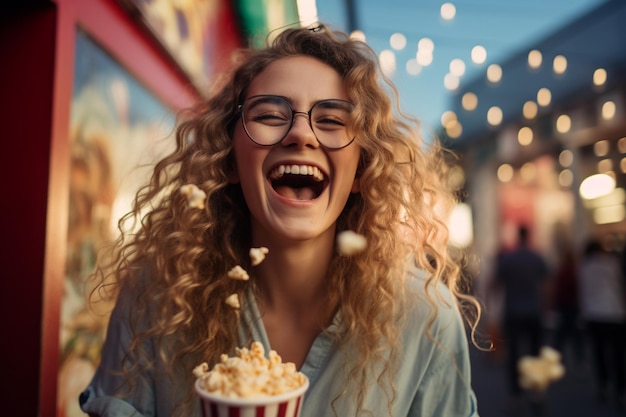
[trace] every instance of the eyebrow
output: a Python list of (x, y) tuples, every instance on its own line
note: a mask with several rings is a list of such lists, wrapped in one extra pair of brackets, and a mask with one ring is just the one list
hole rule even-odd
[(243, 101), (257, 98), (263, 101), (269, 101), (273, 98), (279, 98), (283, 99), (289, 103), (289, 104), (293, 105), (293, 101), (294, 100), (289, 97), (281, 95), (271, 94), (258, 94), (246, 98), (246, 99)]
[[(293, 98), (286, 96), (274, 94), (258, 94), (246, 98), (245, 100), (248, 100), (258, 98), (262, 102), (269, 102), (273, 98), (279, 98), (283, 99), (289, 103), (294, 108), (294, 102)], [(349, 100), (332, 97), (330, 98), (324, 98), (313, 101), (309, 106), (311, 108), (321, 102), (330, 100), (334, 100), (343, 101), (351, 103)], [(327, 107), (342, 108), (339, 106), (329, 106)]]

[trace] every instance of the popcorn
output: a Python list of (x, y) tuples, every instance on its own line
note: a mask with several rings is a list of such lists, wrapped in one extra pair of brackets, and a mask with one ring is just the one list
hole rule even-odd
[(191, 208), (204, 209), (205, 205), (206, 197), (207, 199), (206, 193), (193, 184), (187, 184), (180, 187), (180, 192), (187, 197), (188, 205)]
[(539, 391), (543, 391), (553, 382), (563, 377), (565, 373), (565, 369), (561, 362), (561, 356), (559, 352), (549, 347), (542, 347), (539, 357), (525, 356), (518, 361), (518, 368), (520, 376), (519, 381), (521, 386), (526, 389), (530, 389)]
[(239, 294), (235, 293), (227, 297), (225, 301), (226, 304), (235, 309), (239, 309), (240, 308), (240, 304), (238, 295)]
[(367, 245), (367, 242), (364, 236), (358, 234), (350, 230), (345, 231), (341, 232), (337, 235), (337, 241), (339, 252), (343, 255), (350, 256), (358, 253), (364, 250)]
[(249, 280), (249, 276), (248, 274), (241, 266), (237, 265), (238, 266), (233, 267), (227, 274), (228, 277), (232, 279), (241, 280)]
[(209, 371), (209, 367), (207, 363), (202, 363), (194, 368), (193, 370), (193, 374), (196, 378), (200, 378)]
[(251, 259), (252, 266), (256, 266), (260, 264), (265, 258), (265, 255), (269, 253), (269, 249), (266, 247), (260, 247), (258, 248), (251, 248), (249, 252), (249, 255)]
[(305, 375), (296, 370), (295, 364), (289, 362), (283, 363), (280, 356), (272, 349), (269, 353), (269, 358), (265, 358), (263, 345), (256, 341), (251, 344), (250, 349), (244, 348), (235, 348), (236, 356), (232, 357), (222, 354), (219, 362), (211, 371), (206, 363), (202, 363), (193, 370), (194, 375), (199, 381), (201, 388), (208, 392), (231, 398), (243, 398), (272, 396), (282, 394), (296, 389), (303, 386), (306, 381)]

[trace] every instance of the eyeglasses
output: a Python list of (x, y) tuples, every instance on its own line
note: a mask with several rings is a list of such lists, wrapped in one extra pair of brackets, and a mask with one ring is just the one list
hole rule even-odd
[(272, 146), (281, 142), (287, 135), (294, 123), (296, 114), (308, 115), (309, 124), (318, 142), (323, 146), (330, 149), (341, 149), (351, 144), (355, 137), (350, 134), (348, 127), (355, 105), (347, 101), (338, 99), (329, 99), (320, 101), (314, 104), (308, 112), (294, 110), (290, 103), (283, 97), (271, 95), (258, 95), (247, 98), (239, 107), (243, 126), (249, 138), (255, 143), (262, 146)]

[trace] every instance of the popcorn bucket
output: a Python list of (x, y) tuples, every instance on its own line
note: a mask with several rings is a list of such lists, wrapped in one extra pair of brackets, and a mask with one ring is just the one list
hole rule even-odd
[(233, 398), (207, 392), (200, 385), (201, 380), (197, 379), (194, 385), (196, 393), (200, 396), (202, 413), (203, 417), (299, 417), (302, 405), (304, 394), (309, 386), (309, 381), (305, 378), (305, 382), (301, 387), (279, 395), (258, 397), (242, 398)]

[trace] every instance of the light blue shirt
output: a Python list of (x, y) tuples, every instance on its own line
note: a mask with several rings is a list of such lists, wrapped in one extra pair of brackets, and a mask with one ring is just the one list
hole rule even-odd
[[(394, 376), (396, 398), (393, 404), (393, 417), (478, 417), (475, 395), (471, 387), (470, 366), (467, 337), (459, 312), (451, 301), (449, 292), (442, 284), (438, 287), (443, 296), (438, 302), (438, 312), (430, 330), (432, 339), (427, 336), (427, 327), (433, 311), (425, 297), (424, 278), (413, 279), (415, 294), (411, 299), (409, 319), (401, 335), (403, 349), (400, 366)], [(177, 385), (164, 375), (164, 365), (156, 354), (154, 365), (136, 389), (123, 399), (113, 396), (115, 386), (121, 382), (120, 377), (111, 375), (106, 369), (119, 369), (123, 355), (130, 341), (130, 333), (125, 317), (128, 313), (128, 306), (121, 300), (112, 314), (101, 363), (90, 385), (80, 396), (81, 408), (92, 416), (111, 417), (142, 416), (170, 417), (173, 411), (172, 403), (183, 396), (182, 380)], [(309, 378), (310, 384), (302, 406), (301, 417), (335, 417), (329, 404), (346, 385), (344, 372), (345, 356), (327, 335), (321, 333), (314, 341), (300, 370)], [(242, 317), (252, 331), (253, 339), (262, 342), (267, 353), (271, 348), (254, 297), (248, 297)], [(376, 417), (388, 415), (387, 398), (373, 377), (363, 404)], [(355, 402), (346, 395), (334, 404), (339, 417), (352, 417), (355, 412)], [(335, 330), (340, 319), (337, 315), (329, 330)], [(240, 336), (244, 340), (244, 324), (240, 324)], [(198, 406), (196, 417), (202, 416)]]

